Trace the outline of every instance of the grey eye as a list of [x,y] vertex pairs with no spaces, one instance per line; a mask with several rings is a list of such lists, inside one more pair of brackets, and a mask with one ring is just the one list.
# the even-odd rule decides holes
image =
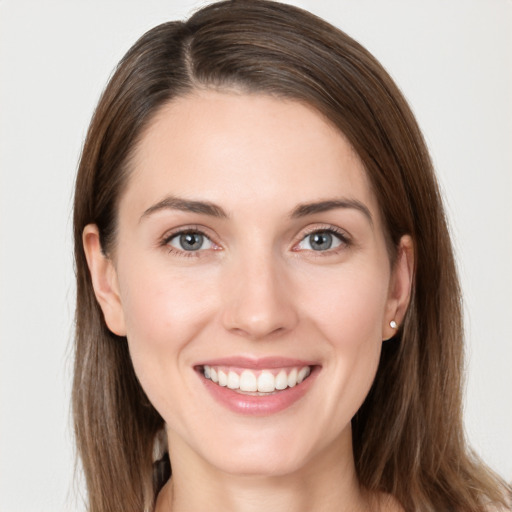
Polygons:
[[300,243],[298,247],[301,249],[317,251],[326,251],[337,247],[341,245],[342,241],[339,236],[329,231],[317,231],[306,236]]
[[196,232],[189,232],[185,233],[181,233],[176,235],[169,241],[169,245],[183,251],[197,251],[203,249],[208,249],[212,247],[212,242],[204,235],[200,233]]
[[333,237],[330,233],[324,232],[315,233],[309,236],[310,238],[310,245],[312,249],[318,251],[331,249],[333,241]]

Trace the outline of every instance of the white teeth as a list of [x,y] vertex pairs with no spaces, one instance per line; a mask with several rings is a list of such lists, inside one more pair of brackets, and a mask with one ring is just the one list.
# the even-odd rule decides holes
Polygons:
[[221,370],[219,370],[218,373],[218,384],[221,386],[227,386],[227,375]]
[[277,376],[275,378],[275,388],[278,390],[282,390],[287,388],[288,386],[288,378],[285,370],[281,370]]
[[217,369],[208,365],[204,365],[203,369],[204,377],[221,386],[236,390],[243,392],[248,392],[271,393],[293,387],[303,382],[311,374],[311,369],[308,365],[300,368],[293,368],[289,370],[281,369],[275,376],[272,370],[262,370],[257,377],[255,370],[244,369],[240,375],[235,370],[223,370]]
[[297,384],[301,383],[310,373],[310,368],[308,367],[304,367],[299,370],[297,378]]
[[231,389],[239,389],[240,385],[240,378],[238,374],[232,371],[229,371],[227,381],[227,387]]
[[297,370],[295,367],[290,373],[288,376],[288,387],[294,387],[297,383]]
[[270,372],[266,371],[262,371],[258,378],[258,392],[271,392],[275,391],[275,378]]
[[257,391],[258,387],[257,379],[253,372],[248,370],[244,370],[240,377],[240,390],[247,392],[253,392]]

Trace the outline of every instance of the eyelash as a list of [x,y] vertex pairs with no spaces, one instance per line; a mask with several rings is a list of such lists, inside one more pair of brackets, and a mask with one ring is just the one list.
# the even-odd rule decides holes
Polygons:
[[[350,247],[352,243],[350,238],[345,231],[331,225],[317,226],[309,228],[302,234],[299,240],[295,242],[293,252],[300,252],[300,249],[294,248],[308,237],[316,233],[327,233],[332,235],[340,241],[340,245],[332,249],[328,249],[324,251],[319,251],[309,250],[309,252],[314,253],[315,257],[321,257],[336,254],[344,249]],[[181,257],[197,257],[205,250],[190,251],[180,250],[169,244],[175,238],[183,235],[190,234],[200,235],[207,239],[215,246],[217,245],[212,241],[211,237],[206,234],[204,230],[199,227],[189,226],[165,235],[159,244],[167,249],[168,253]]]
[[[340,241],[340,245],[333,249],[328,249],[324,251],[319,251],[309,250],[310,253],[313,253],[314,257],[324,257],[337,254],[345,249],[349,248],[352,244],[352,241],[347,233],[339,228],[331,225],[326,225],[324,226],[316,226],[306,229],[305,233],[301,234],[299,241],[294,244],[294,248],[308,237],[316,233],[327,233],[332,235]],[[299,252],[299,249],[294,251]]]
[[180,250],[169,244],[173,239],[183,235],[191,234],[200,235],[209,240],[212,244],[216,246],[216,245],[211,239],[211,237],[206,234],[204,230],[199,227],[192,226],[188,226],[177,230],[165,235],[159,244],[167,249],[169,254],[172,254],[179,257],[184,257],[188,258],[193,257],[199,257],[199,253],[204,252],[200,250],[194,251],[190,251]]

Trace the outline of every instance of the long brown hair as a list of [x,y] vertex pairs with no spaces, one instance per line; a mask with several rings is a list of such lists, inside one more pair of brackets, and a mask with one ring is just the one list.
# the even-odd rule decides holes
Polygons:
[[375,58],[349,36],[320,19],[298,8],[264,0],[219,2],[202,9],[185,22],[168,22],[149,31],[131,48],[119,64],[96,109],[83,148],[76,185],[74,209],[74,229],[77,284],[76,343],[73,406],[77,445],[87,483],[90,512],[151,510],[161,482],[171,474],[169,469],[157,479],[152,455],[155,438],[164,421],[147,399],[133,371],[126,341],[109,332],[95,298],[82,244],[82,229],[91,222],[98,226],[102,248],[107,256],[115,245],[117,205],[128,179],[127,164],[146,127],[164,104],[197,88],[236,89],[252,93],[262,93],[305,102],[325,116],[345,134],[363,162],[381,210],[389,242],[391,259],[402,235],[410,234],[414,241],[416,265],[412,299],[404,323],[394,338],[384,344],[379,369],[370,393],[353,420],[353,447],[359,483],[369,490],[387,491],[396,497],[407,511],[484,511],[489,503],[504,503],[506,486],[472,455],[465,443],[461,415],[462,331],[460,291],[442,203],[428,152],[414,117],[396,85]]

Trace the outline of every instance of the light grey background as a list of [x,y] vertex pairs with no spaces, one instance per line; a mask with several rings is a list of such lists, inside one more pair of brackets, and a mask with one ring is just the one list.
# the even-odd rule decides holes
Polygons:
[[[74,291],[71,250],[71,217],[72,185],[83,138],[96,101],[115,64],[134,41],[149,28],[168,19],[182,18],[205,2],[181,0],[98,0],[54,1],[0,0],[0,508],[1,512],[84,510],[80,498],[80,481],[72,488],[74,458],[69,408],[72,353],[71,346]],[[479,454],[508,480],[512,479],[512,117],[512,1],[508,0],[307,0],[294,2],[328,19],[357,39],[378,57],[402,88],[423,127],[446,197],[465,296],[468,343],[467,391],[465,412],[468,436]]]

